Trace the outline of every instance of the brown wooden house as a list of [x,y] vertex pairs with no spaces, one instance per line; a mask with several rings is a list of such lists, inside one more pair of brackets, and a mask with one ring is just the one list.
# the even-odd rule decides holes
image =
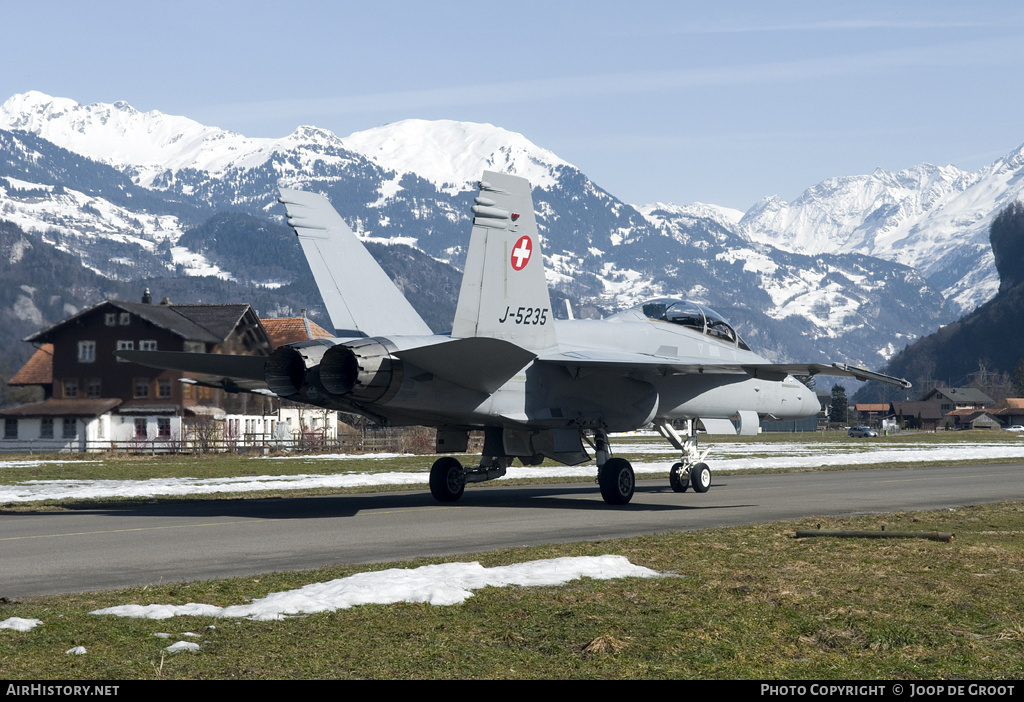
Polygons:
[[170,440],[181,439],[189,418],[222,418],[228,415],[265,415],[276,411],[276,397],[227,392],[223,389],[179,382],[186,374],[149,368],[116,359],[117,350],[160,350],[205,353],[268,355],[272,349],[271,340],[249,304],[191,305],[154,304],[107,300],[24,339],[39,349],[12,380],[21,385],[38,385],[44,389],[44,401],[0,411],[4,427],[0,441],[27,440],[53,441],[57,448],[77,448],[71,444],[97,441]]

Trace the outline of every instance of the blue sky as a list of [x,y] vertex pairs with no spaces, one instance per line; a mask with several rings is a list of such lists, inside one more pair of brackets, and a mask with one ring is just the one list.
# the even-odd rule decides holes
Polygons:
[[998,2],[628,2],[337,2],[293,1],[58,2],[4,2],[0,100],[32,89],[86,103],[124,100],[138,109],[178,114],[251,136],[280,137],[304,123],[327,128],[340,136],[405,118],[452,119],[491,123],[522,134],[579,167],[600,186],[627,202],[708,202],[744,209],[771,193],[790,199],[826,177],[908,167],[925,162],[977,170],[1024,143],[1024,2]]

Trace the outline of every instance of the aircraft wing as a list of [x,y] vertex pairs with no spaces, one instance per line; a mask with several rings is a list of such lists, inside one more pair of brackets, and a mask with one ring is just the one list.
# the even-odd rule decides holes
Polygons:
[[795,364],[720,362],[705,358],[680,358],[628,352],[573,350],[540,356],[539,361],[562,365],[570,368],[613,369],[625,372],[649,371],[664,374],[742,374],[773,381],[780,381],[789,375],[818,375],[844,377],[852,377],[862,381],[873,380],[906,388],[912,387],[909,381],[845,364]]
[[120,359],[148,367],[196,374],[201,377],[185,380],[200,385],[221,388],[231,392],[252,392],[265,395],[270,392],[265,381],[265,368],[266,357],[260,356],[162,351],[119,351],[115,354]]
[[834,363],[829,365],[823,364],[767,364],[747,364],[742,367],[752,376],[775,380],[780,380],[787,375],[819,375],[841,377],[852,377],[858,380],[865,381],[871,380],[906,388],[913,386],[909,381],[847,364]]

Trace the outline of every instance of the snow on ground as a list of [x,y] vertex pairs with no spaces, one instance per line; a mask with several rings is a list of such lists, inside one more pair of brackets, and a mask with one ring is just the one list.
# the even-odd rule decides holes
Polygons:
[[0,630],[5,629],[9,629],[23,632],[28,631],[43,623],[38,619],[28,619],[16,617],[12,617],[0,622]]
[[629,577],[660,577],[659,572],[630,563],[624,556],[604,555],[596,557],[565,557],[487,568],[477,563],[449,563],[423,566],[413,569],[392,569],[363,573],[322,583],[313,583],[295,590],[272,593],[249,604],[224,607],[205,604],[168,605],[164,604],[127,605],[95,610],[90,614],[156,619],[184,616],[242,617],[257,620],[280,620],[287,616],[345,609],[362,604],[388,604],[398,602],[421,602],[433,605],[451,605],[461,603],[473,595],[473,591],[486,587],[523,586],[557,586],[579,578],[610,579]]
[[[195,478],[157,478],[146,480],[34,480],[0,486],[0,503],[66,499],[161,496],[356,487],[428,485],[427,469],[433,457],[409,456],[410,464],[424,466],[420,471],[399,472],[319,474],[314,470],[317,464],[360,458],[396,458],[402,454],[353,455],[343,454],[325,454],[252,459],[257,460],[300,460],[306,472],[293,474],[199,479]],[[714,443],[708,461],[713,470],[736,470],[772,468],[811,468],[845,465],[866,465],[882,463],[910,463],[941,460],[1024,459],[1024,442],[1006,443],[969,442],[952,444],[900,443],[866,442],[825,444],[814,442]],[[641,477],[645,474],[665,474],[675,460],[675,451],[666,444],[618,443],[613,446],[619,455],[642,454],[665,454],[664,460],[632,462],[634,470]],[[522,478],[595,477],[597,471],[592,463],[577,466],[510,467],[504,480]],[[44,461],[0,461],[0,472],[6,466],[41,465]]]

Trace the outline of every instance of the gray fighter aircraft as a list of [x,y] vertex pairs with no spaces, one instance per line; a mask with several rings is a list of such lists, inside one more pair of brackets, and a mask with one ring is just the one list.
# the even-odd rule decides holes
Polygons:
[[652,300],[601,320],[556,320],[552,312],[529,182],[521,177],[485,171],[473,209],[473,227],[454,322],[450,333],[434,335],[329,203],[320,194],[282,189],[280,198],[310,264],[338,337],[281,346],[268,357],[232,357],[166,352],[120,352],[119,357],[148,365],[206,374],[208,382],[233,389],[270,391],[283,398],[362,415],[385,425],[424,425],[437,427],[437,453],[466,453],[470,430],[483,430],[484,440],[480,464],[468,468],[452,455],[436,459],[430,471],[430,489],[437,501],[450,502],[461,498],[466,484],[500,478],[515,459],[532,466],[547,458],[570,466],[590,460],[585,444],[593,449],[601,495],[611,505],[628,503],[634,494],[635,474],[628,460],[614,457],[608,434],[653,425],[681,454],[670,470],[670,484],[675,491],[707,492],[712,476],[696,438],[700,429],[710,434],[757,434],[760,418],[797,419],[813,416],[820,410],[815,393],[792,376],[822,374],[910,386],[908,381],[841,364],[774,364],[755,354],[722,317],[703,304],[672,298]]

